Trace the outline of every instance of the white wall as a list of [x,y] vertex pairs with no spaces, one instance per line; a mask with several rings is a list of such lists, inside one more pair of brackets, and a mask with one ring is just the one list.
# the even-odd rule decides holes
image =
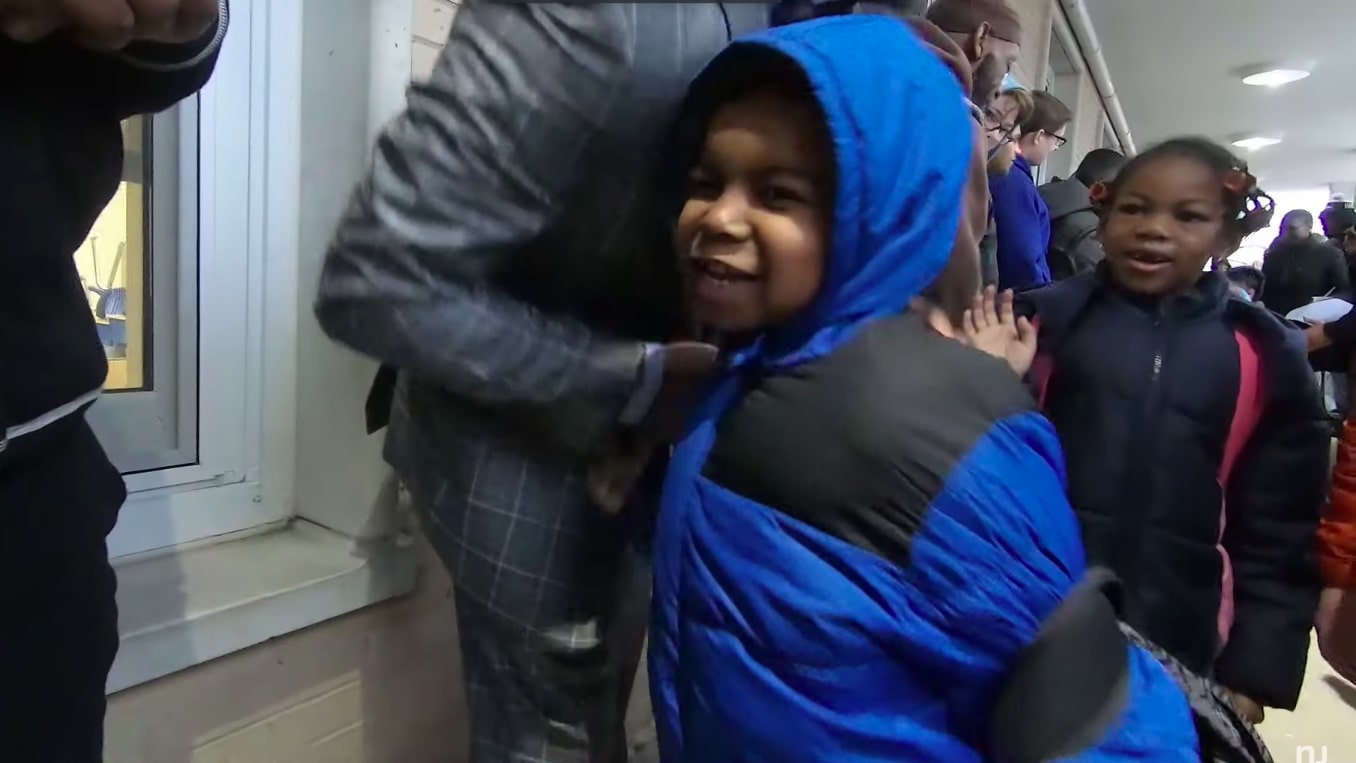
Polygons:
[[1083,59],[1076,40],[1070,35],[1060,34],[1056,16],[1063,13],[1052,0],[1051,7],[1052,41],[1048,48],[1051,59],[1059,58],[1058,73],[1054,76],[1051,92],[1073,111],[1073,118],[1066,135],[1067,143],[1047,161],[1047,178],[1070,176],[1087,153],[1103,146],[1108,119],[1101,97]]
[[1051,25],[1052,15],[1055,11],[1055,0],[1010,0],[1011,4],[1018,12],[1022,22],[1024,38],[1021,42],[1021,55],[1014,74],[1025,86],[1039,89],[1043,86],[1048,68],[1048,63],[1051,40]]
[[425,78],[431,71],[437,56],[445,44],[452,20],[459,4],[450,0],[413,0],[414,6],[412,69],[414,78]]

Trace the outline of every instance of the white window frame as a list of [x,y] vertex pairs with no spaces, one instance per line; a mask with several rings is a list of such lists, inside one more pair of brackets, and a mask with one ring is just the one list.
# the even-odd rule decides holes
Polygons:
[[150,160],[142,187],[149,225],[143,232],[143,270],[152,274],[151,288],[145,291],[143,337],[152,363],[146,375],[147,389],[106,392],[87,414],[112,462],[125,474],[192,464],[197,461],[197,257],[180,257],[180,253],[197,251],[197,137],[195,104],[191,101],[160,115],[145,118],[143,136],[149,136],[149,153],[143,153],[143,161]]
[[[215,79],[198,100],[202,150],[199,282],[214,286],[202,290],[200,337],[204,347],[225,336],[237,352],[202,368],[200,465],[127,476],[134,491],[109,542],[118,578],[121,646],[106,687],[115,693],[414,590],[420,553],[411,541],[412,519],[380,456],[380,438],[366,437],[360,411],[375,366],[328,341],[311,315],[315,273],[352,185],[360,180],[371,143],[369,128],[400,108],[410,77],[412,6],[408,0],[376,0],[370,3],[304,3],[291,0],[232,0],[232,30]],[[338,97],[370,78],[371,100]],[[236,314],[224,312],[235,298]]]
[[[177,118],[156,118],[155,127],[177,123],[178,165],[178,281],[179,307],[197,306],[178,312],[179,366],[195,366],[196,373],[179,375],[192,385],[177,389],[180,412],[196,410],[196,457],[185,465],[124,474],[129,496],[108,542],[111,557],[125,557],[277,524],[290,517],[291,457],[280,450],[276,464],[270,459],[266,486],[263,429],[270,388],[285,396],[295,377],[294,336],[273,312],[296,322],[296,246],[287,243],[286,231],[295,231],[295,220],[269,220],[273,212],[265,202],[269,189],[269,146],[295,149],[292,141],[269,141],[268,106],[270,80],[267,27],[268,6],[259,0],[233,0],[231,24],[213,77],[197,96],[176,107]],[[92,417],[101,436],[107,439],[111,420],[120,428],[152,425],[129,409],[117,410],[123,393],[106,395]],[[265,276],[270,288],[292,289],[290,298],[265,304]],[[271,441],[289,452],[295,436],[270,433]],[[276,254],[282,265],[269,261],[270,244],[283,244]]]

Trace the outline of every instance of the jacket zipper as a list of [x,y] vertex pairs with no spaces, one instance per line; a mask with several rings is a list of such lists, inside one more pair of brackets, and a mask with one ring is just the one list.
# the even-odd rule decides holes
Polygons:
[[[1119,547],[1124,555],[1117,565],[1127,591],[1133,593],[1139,587],[1143,563],[1144,547],[1143,539],[1147,522],[1144,503],[1153,495],[1152,468],[1145,458],[1138,467],[1127,470],[1122,502],[1117,507],[1116,528],[1118,537],[1130,540]],[[1136,428],[1129,452],[1144,454],[1152,453],[1156,438],[1157,410],[1160,406],[1162,373],[1165,361],[1166,343],[1163,308],[1159,305],[1153,323],[1153,356],[1143,418]],[[1131,507],[1137,507],[1132,517]]]

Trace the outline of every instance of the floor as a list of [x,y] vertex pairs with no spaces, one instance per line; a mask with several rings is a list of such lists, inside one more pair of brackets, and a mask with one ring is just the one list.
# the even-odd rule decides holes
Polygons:
[[1311,650],[1308,674],[1299,705],[1295,712],[1268,711],[1267,719],[1260,727],[1276,763],[1356,763],[1356,688],[1331,672],[1321,658],[1315,645]]
[[631,749],[631,763],[659,763],[657,741],[652,717],[650,711],[648,679],[648,672],[645,664],[642,660],[628,712],[628,736]]

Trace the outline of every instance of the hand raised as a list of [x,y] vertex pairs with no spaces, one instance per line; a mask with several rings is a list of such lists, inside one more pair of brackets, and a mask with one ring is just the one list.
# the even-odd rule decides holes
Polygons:
[[966,311],[962,323],[962,341],[969,346],[1006,361],[1015,373],[1023,376],[1030,368],[1035,356],[1037,345],[1036,331],[1028,319],[1015,317],[1014,303],[1016,298],[1011,290],[998,293],[995,287],[989,286],[975,296],[971,308]]

